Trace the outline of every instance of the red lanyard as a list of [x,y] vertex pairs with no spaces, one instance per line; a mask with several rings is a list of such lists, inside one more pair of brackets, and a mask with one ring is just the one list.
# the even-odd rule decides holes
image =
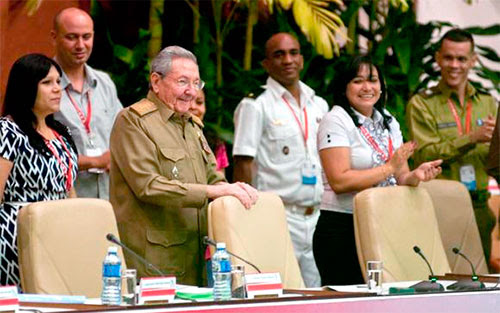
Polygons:
[[[457,125],[457,129],[459,136],[463,135],[463,130],[461,122],[461,120],[459,117],[454,104],[451,99],[448,99],[447,103],[450,110],[454,117],[455,121]],[[466,112],[465,129],[465,134],[469,134],[471,126],[472,104],[470,98],[467,102]]]
[[293,109],[289,103],[283,95],[282,98],[292,113],[300,129],[304,139],[304,144],[307,148],[308,130],[308,120],[306,107],[304,105],[303,113],[304,111],[305,127],[302,127],[302,125],[298,117],[295,113]]
[[87,133],[87,134],[91,134],[90,123],[92,114],[92,110],[90,96],[90,91],[87,92],[87,101],[88,99],[87,106],[87,115],[86,117],[76,102],[71,95],[68,89],[69,88],[66,88],[66,92],[80,119],[84,126]]
[[386,162],[392,157],[393,153],[393,148],[392,139],[389,133],[388,144],[388,155],[384,152],[370,134],[364,126],[360,126],[360,128],[361,132],[375,151],[381,155],[382,159]]
[[66,181],[65,185],[66,189],[68,192],[71,190],[73,182],[72,177],[72,167],[73,167],[71,154],[68,149],[61,135],[60,135],[54,130],[52,130],[54,134],[61,144],[63,148],[67,154],[68,158],[68,166],[66,166],[60,156],[56,149],[49,140],[45,139],[46,146],[50,149],[52,153],[56,158],[63,172],[66,171]]

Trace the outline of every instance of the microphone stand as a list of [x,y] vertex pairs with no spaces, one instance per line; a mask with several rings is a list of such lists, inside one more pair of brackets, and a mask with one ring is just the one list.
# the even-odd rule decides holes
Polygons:
[[434,274],[432,269],[429,263],[423,254],[418,246],[414,246],[413,249],[425,262],[427,265],[430,271],[431,275],[430,280],[422,281],[418,283],[411,286],[409,287],[412,288],[417,292],[440,292],[444,291],[444,288],[442,284],[438,283],[437,284],[437,279]]
[[[260,269],[255,265],[239,256],[233,253],[226,249],[226,252],[230,255],[240,260],[254,268],[258,273],[261,273]],[[217,245],[217,243],[213,240],[208,237],[209,236],[204,236],[203,241],[204,244],[206,245],[210,245],[216,247]]]
[[106,235],[106,239],[111,242],[118,245],[128,252],[134,257],[142,263],[156,272],[159,276],[163,277],[168,276],[167,274],[162,271],[142,257],[138,255],[138,254],[128,247],[119,241],[113,234],[109,233]]
[[471,268],[472,272],[471,280],[460,280],[453,284],[447,287],[448,290],[458,290],[456,291],[465,290],[478,290],[485,289],[485,285],[481,282],[476,274],[474,267],[472,263],[458,248],[454,247],[452,250],[454,253],[460,256],[466,260],[469,264]]

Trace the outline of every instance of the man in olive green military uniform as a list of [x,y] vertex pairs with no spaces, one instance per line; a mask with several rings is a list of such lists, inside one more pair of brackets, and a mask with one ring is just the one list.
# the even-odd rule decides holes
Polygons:
[[[203,134],[201,121],[189,113],[189,109],[197,94],[204,84],[200,77],[196,58],[191,52],[173,45],[162,50],[152,61],[150,76],[150,91],[146,98],[121,111],[116,120],[111,135],[110,200],[114,208],[122,241],[140,255],[167,274],[176,275],[178,283],[202,286],[206,284],[203,253],[205,248],[202,241],[207,232],[206,210],[208,199],[229,195],[236,196],[247,209],[257,200],[257,191],[252,187],[243,183],[228,184],[222,174],[216,170],[216,162]],[[139,277],[152,276],[156,273],[125,252],[127,266],[137,269]]]
[[485,163],[494,127],[497,108],[496,102],[490,95],[482,93],[473,87],[468,80],[468,72],[474,65],[477,59],[474,49],[474,42],[472,37],[468,32],[458,29],[451,29],[440,39],[440,47],[435,56],[441,71],[441,80],[437,86],[424,91],[411,99],[408,105],[406,114],[411,137],[418,142],[418,147],[414,155],[416,165],[439,158],[443,160],[441,178],[457,180],[465,184],[470,192],[473,203],[476,220],[478,225],[487,264],[489,260],[491,246],[491,232],[495,224],[495,219],[487,204],[488,194],[488,176],[485,170]]

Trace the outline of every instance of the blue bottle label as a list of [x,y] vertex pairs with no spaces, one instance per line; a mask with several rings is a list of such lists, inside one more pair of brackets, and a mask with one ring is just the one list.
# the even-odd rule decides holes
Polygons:
[[103,268],[103,277],[120,277],[120,269],[121,265],[119,264],[115,264],[111,265],[104,265]]
[[220,263],[220,272],[231,272],[231,265],[229,260],[221,260]]

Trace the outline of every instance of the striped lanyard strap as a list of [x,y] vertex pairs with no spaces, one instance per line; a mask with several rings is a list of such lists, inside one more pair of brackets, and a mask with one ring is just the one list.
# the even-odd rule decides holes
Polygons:
[[380,155],[385,162],[386,162],[392,157],[393,153],[393,145],[391,137],[389,133],[388,140],[388,154],[385,153],[371,135],[368,131],[364,126],[360,126],[360,130],[362,134],[366,139],[371,147]]
[[301,122],[299,118],[296,114],[289,102],[288,102],[284,96],[282,96],[282,98],[292,113],[300,129],[303,136],[304,141],[304,145],[307,151],[308,130],[308,119],[306,107],[305,105],[303,109],[305,125],[303,127]]
[[[457,131],[460,137],[464,134],[462,125],[460,117],[458,115],[457,111],[453,102],[450,98],[447,102],[448,104],[449,110],[450,110],[455,120],[457,127]],[[472,103],[470,99],[467,102],[466,112],[465,125],[465,134],[469,134],[471,127],[472,107]]]
[[83,111],[82,111],[74,99],[71,95],[69,91],[69,87],[65,89],[68,96],[70,100],[78,115],[78,116],[82,123],[85,128],[86,133],[90,136],[91,131],[90,124],[92,116],[92,111],[90,91],[86,92],[87,98],[87,115],[86,117]]
[[55,130],[52,130],[57,139],[60,143],[67,155],[68,163],[67,165],[65,164],[57,150],[53,144],[49,140],[45,139],[45,143],[48,148],[56,158],[59,165],[63,172],[65,172],[66,179],[65,186],[68,193],[72,189],[73,183],[72,174],[72,170],[73,166],[71,154],[62,136],[58,134]]

